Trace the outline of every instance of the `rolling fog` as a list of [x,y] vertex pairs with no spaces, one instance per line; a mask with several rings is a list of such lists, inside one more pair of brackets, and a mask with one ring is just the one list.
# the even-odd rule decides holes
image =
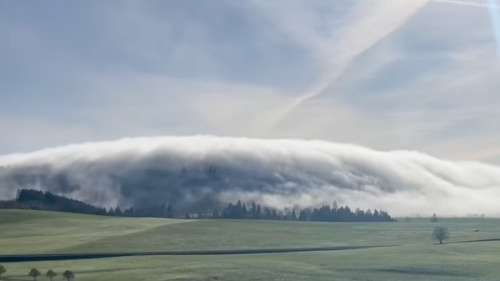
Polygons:
[[498,202],[500,198],[500,168],[476,162],[454,162],[438,159],[422,153],[410,151],[392,151],[384,152],[358,146],[320,141],[231,138],[208,136],[162,137],[125,139],[107,142],[85,143],[47,149],[25,154],[13,154],[0,156],[0,199],[14,199],[19,188],[30,188],[50,191],[100,206],[111,207],[144,206],[165,203],[173,204],[178,208],[189,208],[202,209],[206,206],[239,200],[252,201],[275,207],[311,206],[335,201],[352,207],[384,209],[397,216],[437,213],[441,215],[461,216],[474,214],[499,215]]

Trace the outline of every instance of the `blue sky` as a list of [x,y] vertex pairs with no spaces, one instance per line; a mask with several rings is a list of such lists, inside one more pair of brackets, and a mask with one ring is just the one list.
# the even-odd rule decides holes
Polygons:
[[0,0],[0,133],[0,153],[21,152],[72,143],[138,136],[207,134],[272,138],[310,138],[359,144],[385,150],[400,149],[418,150],[447,158],[500,163],[500,109],[499,80],[500,67],[491,15],[499,11],[488,10],[488,1],[379,0],[294,1],[27,1]]

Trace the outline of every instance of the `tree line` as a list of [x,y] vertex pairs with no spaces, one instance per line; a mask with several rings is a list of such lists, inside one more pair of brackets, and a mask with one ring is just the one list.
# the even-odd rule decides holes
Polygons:
[[208,208],[203,211],[194,212],[178,211],[171,205],[166,203],[156,206],[152,206],[145,208],[131,208],[122,210],[118,207],[108,211],[108,215],[134,217],[155,217],[197,219],[246,219],[269,220],[286,220],[309,221],[340,222],[374,222],[395,221],[386,211],[378,210],[372,210],[352,209],[348,206],[338,206],[335,202],[331,205],[324,204],[318,207],[306,208],[286,208],[282,209],[263,206],[255,202],[245,203],[240,200],[235,203],[230,203],[221,207]]
[[157,205],[152,205],[144,207],[133,207],[122,209],[119,207],[109,209],[99,208],[83,202],[47,192],[26,189],[19,191],[16,200],[0,202],[0,208],[19,208],[60,211],[111,216],[140,217],[179,218],[206,218],[229,219],[253,219],[276,220],[285,220],[339,222],[353,222],[357,221],[362,222],[392,221],[394,220],[387,212],[380,210],[372,210],[352,209],[348,206],[338,206],[335,202],[331,205],[325,204],[316,207],[306,208],[288,208],[280,209],[261,205],[255,202],[246,203],[240,200],[235,203],[229,203],[225,205],[204,209],[204,211],[177,210],[173,204],[164,203]]
[[263,206],[254,202],[247,204],[239,200],[236,204],[230,203],[222,209],[214,209],[209,217],[214,218],[241,219],[257,219],[280,220],[316,221],[335,222],[346,222],[361,221],[365,222],[374,221],[392,221],[394,220],[387,212],[379,210],[365,210],[357,209],[353,210],[348,206],[337,206],[336,202],[331,205],[325,204],[321,206],[313,208],[293,208],[279,209]]
[[42,210],[57,211],[78,213],[100,215],[107,215],[108,211],[104,208],[97,207],[77,200],[54,194],[50,192],[45,192],[37,190],[27,189],[22,189],[17,192],[16,200],[0,201],[0,209],[27,209]]

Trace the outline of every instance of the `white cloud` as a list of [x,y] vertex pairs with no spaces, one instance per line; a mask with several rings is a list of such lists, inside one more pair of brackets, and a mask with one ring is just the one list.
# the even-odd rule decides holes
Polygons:
[[179,206],[189,206],[204,202],[245,199],[276,206],[305,206],[335,201],[355,207],[385,209],[396,215],[427,214],[436,212],[442,215],[464,215],[476,213],[498,216],[497,202],[500,197],[500,167],[474,162],[454,162],[441,160],[422,153],[407,151],[394,151],[384,152],[352,145],[315,141],[277,139],[273,140],[200,136],[188,137],[167,137],[124,139],[116,141],[80,144],[43,150],[27,154],[16,154],[0,156],[0,172],[1,197],[14,196],[16,188],[33,187],[63,193],[90,202],[103,205],[151,204],[168,201],[174,202]]

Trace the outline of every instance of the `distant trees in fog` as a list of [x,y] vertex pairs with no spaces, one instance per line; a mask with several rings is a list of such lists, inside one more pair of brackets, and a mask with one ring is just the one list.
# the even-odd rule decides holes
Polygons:
[[361,221],[365,222],[388,221],[395,221],[387,212],[379,210],[364,210],[358,209],[352,210],[349,206],[325,205],[313,208],[307,208],[279,209],[261,205],[257,203],[253,202],[247,204],[241,201],[234,202],[221,207],[207,208],[203,211],[192,212],[186,211],[180,212],[175,210],[172,205],[164,204],[157,206],[151,206],[144,208],[130,208],[123,211],[118,209],[108,211],[108,215],[123,216],[154,217],[177,218],[207,218],[230,219],[253,219],[276,220],[320,221],[345,222]]
[[387,212],[379,210],[370,210],[352,209],[348,206],[341,206],[339,208],[335,202],[332,206],[324,205],[308,208],[279,209],[267,206],[263,206],[255,202],[247,203],[240,201],[222,206],[218,205],[210,206],[204,208],[200,212],[201,206],[194,206],[189,209],[176,210],[172,204],[165,203],[157,205],[152,204],[147,206],[135,206],[125,209],[118,207],[107,210],[102,208],[98,208],[88,204],[72,199],[46,192],[34,190],[20,190],[15,201],[8,201],[0,202],[0,208],[21,208],[60,211],[91,214],[115,216],[138,217],[183,218],[216,218],[239,219],[295,220],[304,221],[333,221],[337,222],[348,221],[394,221]]
[[36,190],[26,189],[22,189],[17,192],[16,200],[0,201],[0,208],[13,209],[28,209],[43,210],[58,211],[79,213],[88,214],[103,215],[107,214],[106,209],[93,206],[89,204],[62,196],[47,192]]
[[133,207],[126,209],[122,211],[119,207],[109,210],[107,214],[113,216],[141,217],[153,217],[172,218],[176,217],[176,212],[171,204],[163,203],[165,204],[146,206],[148,207]]
[[170,204],[153,205],[145,207],[133,207],[123,210],[117,207],[108,211],[107,215],[115,216],[138,217],[187,218],[208,218],[231,219],[256,219],[279,220],[318,221],[330,221],[343,222],[362,221],[366,222],[373,221],[395,221],[387,212],[379,210],[364,210],[358,209],[352,210],[349,206],[325,205],[313,208],[309,208],[279,209],[260,205],[260,204],[253,202],[247,204],[240,200],[235,203],[230,203],[221,207],[206,208],[202,211],[178,211]]
[[217,209],[213,210],[211,217],[216,218],[245,219],[261,219],[284,220],[315,221],[349,222],[356,221],[394,221],[386,211],[373,210],[375,211],[357,209],[353,211],[347,206],[338,207],[335,203],[333,206],[328,205],[312,208],[298,209],[300,208],[280,210],[273,208],[262,206],[254,202],[248,205],[239,201],[235,204],[231,203],[220,210]]

